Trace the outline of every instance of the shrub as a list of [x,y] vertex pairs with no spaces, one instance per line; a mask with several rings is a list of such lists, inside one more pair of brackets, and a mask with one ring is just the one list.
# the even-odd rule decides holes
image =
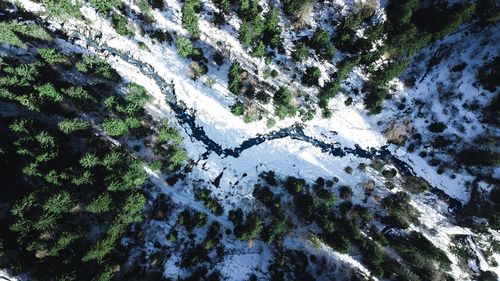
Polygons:
[[113,8],[121,9],[123,6],[123,2],[120,0],[90,0],[91,5],[100,13],[105,16],[106,16],[111,12]]
[[74,2],[70,0],[42,0],[42,2],[51,15],[64,19],[71,18],[81,18],[81,13],[79,9],[81,4],[79,1]]
[[269,12],[267,16],[267,18],[264,36],[264,40],[267,44],[273,48],[275,48],[281,46],[281,37],[280,39],[281,32],[281,28],[279,25],[279,10],[275,5]]
[[258,214],[254,212],[250,212],[246,217],[246,220],[244,224],[242,223],[237,224],[234,229],[234,234],[237,239],[242,240],[248,240],[256,238],[260,234],[263,229],[263,224],[262,220],[258,215]]
[[292,95],[290,91],[286,87],[282,87],[275,93],[274,98],[274,100],[276,104],[276,112],[279,118],[283,119],[287,117],[292,117],[296,115],[297,109],[293,106],[290,104],[292,97]]
[[340,198],[344,200],[350,200],[353,194],[353,193],[352,189],[348,186],[341,186],[339,189]]
[[447,128],[446,124],[445,124],[441,122],[432,122],[428,127],[429,131],[435,133],[440,133],[444,131]]
[[0,42],[19,47],[25,47],[24,38],[27,37],[33,39],[37,39],[43,41],[48,41],[52,40],[52,36],[42,27],[34,23],[20,23],[16,21],[12,21],[8,22],[3,20],[0,24]]
[[231,108],[231,112],[236,116],[242,116],[244,113],[245,109],[244,104],[240,102],[236,102]]

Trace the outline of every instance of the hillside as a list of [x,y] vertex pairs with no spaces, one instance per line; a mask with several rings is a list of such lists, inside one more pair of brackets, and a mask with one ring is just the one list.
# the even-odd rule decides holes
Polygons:
[[0,277],[9,280],[497,280],[500,273],[500,122],[499,118],[500,46],[500,3],[494,0],[465,1],[370,0],[364,1],[142,0],[120,1],[21,0],[0,2],[0,166],[6,175],[0,191]]

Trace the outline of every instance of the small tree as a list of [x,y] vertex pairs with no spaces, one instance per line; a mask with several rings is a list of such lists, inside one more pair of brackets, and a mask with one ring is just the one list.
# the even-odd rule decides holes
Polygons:
[[241,72],[240,65],[237,61],[233,61],[230,67],[228,75],[228,81],[229,79],[228,86],[229,90],[234,94],[238,95],[240,93],[241,81]]
[[176,46],[178,51],[179,56],[183,57],[184,58],[200,56],[201,55],[200,50],[196,49],[192,42],[187,38],[183,37],[179,37],[176,42]]
[[265,55],[266,51],[265,46],[263,42],[264,41],[259,40],[258,44],[257,45],[251,53],[251,56],[256,57],[263,57]]
[[269,12],[267,15],[267,20],[265,28],[264,38],[265,42],[273,48],[279,47],[281,44],[281,28],[279,25],[280,20],[279,15],[279,11],[278,9],[275,5]]
[[182,26],[190,33],[193,38],[198,38],[200,35],[200,33],[198,21],[198,16],[196,12],[196,8],[198,1],[196,0],[186,0],[182,7]]
[[302,61],[308,58],[309,54],[309,50],[306,44],[302,42],[298,44],[296,49],[292,54],[292,58],[296,61]]
[[302,83],[307,86],[313,86],[318,85],[320,76],[321,76],[321,70],[317,67],[308,67],[302,78]]
[[240,25],[239,35],[239,39],[242,44],[248,46],[250,46],[252,42],[252,33],[250,27],[250,26],[247,21],[243,20],[241,26]]

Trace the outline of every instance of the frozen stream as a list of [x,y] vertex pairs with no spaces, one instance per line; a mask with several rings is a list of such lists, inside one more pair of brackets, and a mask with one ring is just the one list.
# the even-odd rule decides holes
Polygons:
[[[353,148],[348,147],[344,147],[339,143],[328,143],[309,136],[305,134],[300,123],[265,134],[259,135],[245,140],[238,147],[227,148],[223,149],[220,144],[211,139],[205,132],[203,127],[196,124],[196,113],[186,107],[183,103],[178,101],[175,92],[175,84],[165,81],[161,76],[157,74],[153,68],[145,63],[106,45],[99,45],[94,41],[79,34],[74,34],[73,36],[85,38],[87,44],[100,51],[120,58],[124,61],[136,67],[146,76],[154,80],[157,85],[165,96],[165,100],[174,112],[178,121],[189,136],[202,143],[205,147],[207,151],[204,155],[215,153],[223,158],[229,156],[238,158],[243,151],[271,140],[281,139],[288,137],[294,140],[306,142],[316,147],[320,148],[322,152],[337,157],[345,157],[348,153],[362,158],[371,159],[376,156],[392,163],[398,169],[400,173],[407,174],[414,176],[415,174],[411,166],[391,153],[387,145],[377,149],[373,148],[369,149],[364,149],[357,145]],[[449,196],[441,190],[434,187],[431,191],[446,202],[448,202],[450,210],[455,211],[463,206],[458,200]]]

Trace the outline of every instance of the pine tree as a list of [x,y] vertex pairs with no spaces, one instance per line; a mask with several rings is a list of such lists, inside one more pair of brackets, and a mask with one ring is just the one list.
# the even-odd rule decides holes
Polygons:
[[259,40],[258,44],[257,45],[254,49],[251,54],[251,56],[256,57],[262,57],[264,56],[266,51],[265,46],[263,42],[264,41]]
[[249,24],[245,21],[242,21],[242,23],[240,27],[239,36],[240,41],[243,45],[250,46],[252,41],[252,35]]
[[196,8],[197,2],[196,0],[187,0],[184,4],[182,8],[182,26],[190,33],[193,38],[199,38],[200,34],[199,26],[198,21],[198,16],[196,12]]
[[237,61],[233,61],[230,67],[228,75],[229,84],[228,85],[229,90],[234,94],[238,95],[240,93],[241,81],[240,65]]
[[306,44],[301,42],[297,46],[297,48],[294,53],[293,51],[292,58],[296,61],[302,61],[308,58],[309,54],[309,52],[308,48]]
[[270,11],[267,16],[267,21],[265,29],[266,31],[264,35],[264,39],[268,45],[269,45],[273,48],[279,47],[281,44],[281,28],[279,25],[280,20],[279,15],[279,11],[277,7],[273,7]]

